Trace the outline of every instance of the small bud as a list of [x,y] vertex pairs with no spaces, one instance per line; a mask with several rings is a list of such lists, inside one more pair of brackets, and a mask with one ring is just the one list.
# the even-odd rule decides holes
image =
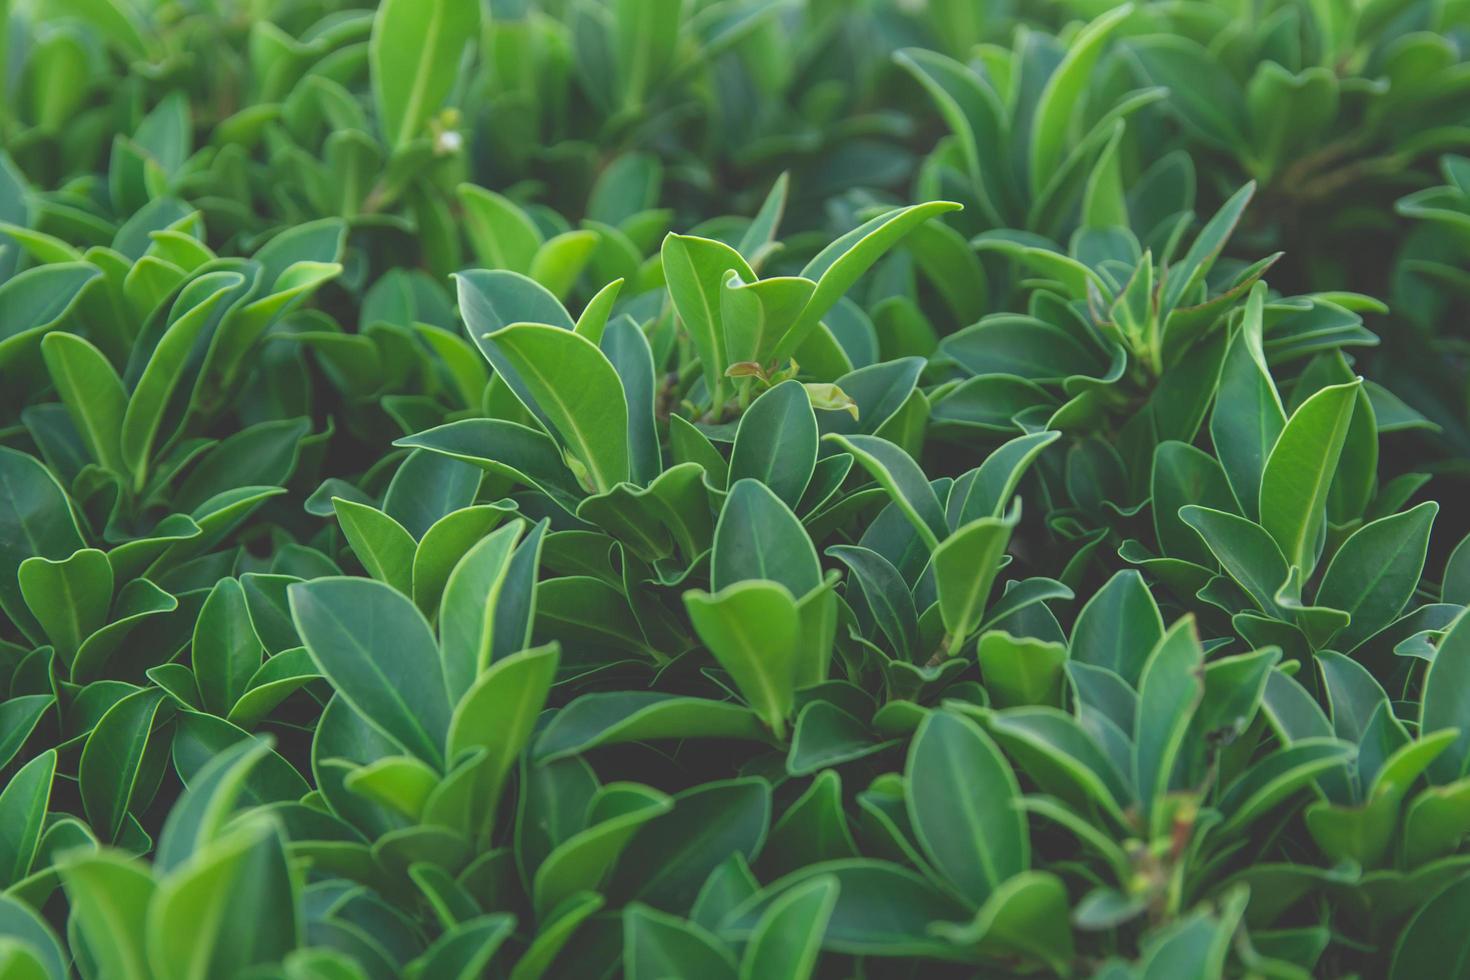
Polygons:
[[765,379],[765,371],[758,362],[750,361],[742,361],[730,365],[725,372],[726,377],[732,378],[753,377]]
[[839,387],[831,383],[808,383],[804,384],[813,408],[831,411],[847,411],[855,421],[859,419],[859,408],[856,402]]

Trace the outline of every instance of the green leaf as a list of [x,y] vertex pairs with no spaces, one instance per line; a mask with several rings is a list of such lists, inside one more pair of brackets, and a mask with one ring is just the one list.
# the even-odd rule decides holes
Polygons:
[[664,239],[661,250],[661,259],[670,299],[692,342],[699,359],[711,404],[718,407],[724,395],[728,342],[722,312],[722,296],[727,275],[733,271],[745,283],[753,282],[758,278],[738,252],[721,242],[702,237],[671,234]]
[[817,877],[791,888],[772,901],[756,923],[740,963],[740,980],[757,980],[768,977],[779,977],[785,980],[808,980],[816,967],[823,937],[836,905],[840,887],[835,877]]
[[1436,652],[1424,678],[1420,707],[1420,731],[1429,732],[1455,727],[1460,733],[1454,745],[1430,765],[1429,772],[1432,781],[1441,785],[1455,781],[1466,774],[1467,754],[1470,750],[1470,627],[1463,612],[1451,623],[1438,643]]
[[1069,655],[1073,661],[1108,669],[1135,687],[1147,657],[1164,634],[1164,625],[1157,605],[1139,573],[1134,570],[1126,569],[1117,573],[1084,605],[1077,618],[1071,635]]
[[810,480],[817,461],[818,429],[815,415],[804,387],[793,379],[775,386],[757,398],[740,420],[729,465],[729,480],[732,485],[742,479],[754,479],[764,484],[790,508],[797,506]]
[[39,556],[28,558],[19,565],[18,584],[28,606],[59,655],[69,663],[84,640],[105,623],[113,595],[113,572],[105,554],[95,549],[82,549],[62,561],[55,561]]
[[612,39],[614,62],[616,66],[621,108],[628,109],[639,107],[664,77],[674,59],[685,15],[685,6],[678,0],[653,0],[649,3],[638,0],[615,0],[612,9],[614,29]]
[[1018,705],[1057,705],[1061,704],[1062,686],[1067,650],[1063,644],[1026,637],[1016,637],[1002,631],[991,631],[982,635],[977,646],[977,657],[987,690],[996,706],[1001,708]]
[[982,517],[965,525],[943,540],[933,553],[932,564],[941,616],[950,641],[949,648],[951,655],[957,655],[961,647],[982,621],[994,580],[999,571],[1011,533],[1019,518],[1019,507],[1008,518]]
[[122,460],[132,474],[134,489],[143,488],[149,472],[149,459],[170,399],[183,376],[186,362],[195,343],[212,321],[215,309],[224,298],[237,290],[245,281],[238,273],[221,271],[203,274],[181,289],[168,315],[168,325],[148,359],[129,397],[120,432]]
[[9,888],[30,873],[36,856],[52,793],[57,757],[55,750],[47,750],[16,771],[0,793],[0,885]]
[[440,645],[451,699],[458,701],[490,663],[495,633],[495,613],[523,527],[520,522],[513,522],[495,531],[478,542],[456,563],[443,590],[439,608]]
[[595,891],[599,889],[633,834],[650,820],[672,809],[672,800],[661,792],[633,783],[614,783],[600,788],[587,807],[587,827],[558,845],[536,870],[533,886],[534,903],[540,919],[579,890]]
[[935,933],[957,944],[976,948],[982,955],[1002,959],[1018,956],[1045,964],[1062,976],[1067,973],[1075,954],[1066,889],[1061,879],[1051,873],[1027,871],[1008,879],[990,896],[971,922],[965,924],[935,923]]
[[723,668],[730,673],[742,695],[778,738],[784,738],[786,718],[793,712],[799,633],[799,620],[795,601],[785,586],[771,581],[752,580],[735,582],[713,595],[697,591],[685,592],[684,602],[696,632]]
[[0,606],[14,624],[23,629],[34,626],[36,641],[41,639],[39,627],[26,605],[18,581],[18,568],[28,558],[39,557],[61,562],[85,546],[65,492],[50,471],[33,457],[7,447],[0,447]]
[[877,436],[829,434],[823,437],[852,454],[882,488],[888,493],[931,551],[938,546],[940,539],[949,533],[944,511],[929,481],[912,456],[890,442]]
[[214,714],[223,715],[230,712],[250,684],[252,678],[262,665],[262,648],[250,618],[245,591],[237,579],[225,578],[218,581],[205,600],[195,624],[191,649],[192,664],[204,707]]
[[772,363],[775,346],[807,307],[817,285],[806,278],[781,276],[753,281],[743,281],[738,267],[725,272],[719,297],[725,359],[726,366],[750,363],[764,366]]
[[736,975],[735,959],[725,945],[697,924],[679,919],[640,904],[632,904],[624,912],[623,967],[627,980],[658,980],[665,977],[707,977],[713,980],[732,980]]
[[1398,617],[1413,596],[1423,569],[1431,528],[1440,506],[1435,502],[1427,501],[1407,511],[1366,524],[1347,539],[1332,558],[1316,594],[1316,604],[1348,612],[1352,619],[1333,639],[1333,646],[1344,651],[1350,651]]
[[0,368],[4,368],[31,347],[32,342],[61,321],[76,304],[88,284],[102,275],[101,270],[88,262],[42,265],[16,274],[0,285],[0,306],[6,310],[5,324],[0,329]]
[[1015,805],[1021,793],[1012,770],[993,740],[967,718],[945,711],[933,711],[924,719],[910,747],[906,768],[908,812],[921,847],[936,869],[975,907],[979,907],[1004,881],[1026,870],[1030,863],[1030,842],[1024,816]]
[[1153,520],[1159,547],[1166,557],[1185,560],[1213,569],[1211,553],[1196,531],[1191,529],[1181,517],[1182,507],[1196,505],[1227,513],[1237,513],[1236,502],[1225,474],[1216,460],[1191,445],[1176,441],[1166,441],[1158,445],[1154,452],[1151,482]]
[[459,923],[448,929],[417,959],[407,967],[411,972],[417,966],[417,976],[441,978],[448,980],[473,980],[484,975],[490,962],[514,929],[515,917],[504,913],[477,916]]
[[1286,422],[1283,406],[1266,362],[1263,346],[1263,310],[1266,292],[1265,283],[1257,283],[1251,291],[1240,326],[1231,341],[1223,367],[1210,424],[1211,439],[1235,495],[1248,519],[1259,520],[1261,479],[1268,457]]
[[586,468],[596,492],[605,492],[629,478],[628,406],[619,377],[605,355],[594,344],[568,330],[543,324],[518,323],[493,333],[490,339],[519,375],[536,406],[544,413],[563,446]]
[[1161,833],[1161,823],[1167,812],[1163,797],[1170,789],[1169,782],[1193,713],[1203,694],[1203,682],[1199,672],[1204,659],[1192,617],[1184,617],[1170,627],[1151,652],[1142,670],[1138,687],[1139,701],[1132,748],[1133,780],[1153,833]]
[[[905,664],[917,659],[915,647],[919,637],[918,615],[909,587],[901,575],[885,557],[869,548],[852,545],[834,545],[827,549],[827,554],[840,560],[851,569],[874,621],[886,638],[893,657]],[[856,601],[856,597],[849,591],[848,600]]]
[[558,712],[535,742],[535,753],[547,761],[555,761],[604,745],[661,739],[726,738],[767,741],[769,737],[758,715],[748,708],[733,703],[647,691],[622,691],[585,694]]
[[528,743],[555,676],[560,654],[559,646],[554,642],[543,646],[517,652],[492,663],[481,673],[456,706],[448,730],[448,755],[452,760],[473,749],[485,749],[486,757],[476,768],[475,815],[488,832],[504,782],[516,759]]
[[121,379],[105,355],[85,339],[68,333],[54,332],[43,338],[41,347],[48,372],[73,423],[82,437],[92,458],[105,468],[120,475],[126,472],[121,453],[121,429],[128,398]]
[[529,272],[533,258],[543,242],[543,236],[527,213],[512,201],[493,191],[470,184],[460,184],[455,192],[462,205],[467,234],[479,260],[489,268],[506,270],[524,275]]
[[762,846],[771,816],[771,786],[755,776],[707,782],[674,795],[674,809],[643,824],[624,850],[605,892],[611,900],[643,901],[660,908],[689,908],[711,871],[737,853],[749,860]]
[[395,150],[420,134],[428,119],[439,109],[453,86],[460,66],[460,55],[467,41],[477,34],[480,18],[480,5],[472,0],[388,0],[379,7],[374,18],[368,53],[374,96],[384,137]]
[[133,797],[145,755],[159,711],[165,700],[163,693],[155,689],[142,689],[120,700],[103,715],[87,740],[82,752],[78,770],[81,797],[89,822],[102,838],[110,842],[117,840],[129,811],[135,804]]
[[[798,349],[827,313],[870,267],[914,228],[936,215],[962,209],[960,204],[940,201],[894,209],[877,216],[833,242],[814,257],[802,270],[801,277],[816,281],[817,286],[801,315],[778,342],[772,353],[774,359],[784,359]],[[748,282],[755,277],[742,275]]]
[[1169,269],[1167,277],[1162,287],[1160,300],[1161,314],[1166,316],[1177,308],[1195,284],[1203,280],[1210,270],[1230,237],[1255,192],[1255,182],[1248,182],[1230,197],[1204,227],[1184,257]]
[[1316,564],[1318,537],[1324,524],[1327,496],[1353,413],[1360,381],[1322,388],[1292,413],[1271,451],[1262,474],[1260,504],[1262,524],[1280,546],[1288,564],[1301,568],[1305,576]]
[[398,523],[415,540],[422,539],[437,521],[474,503],[483,475],[481,470],[468,462],[425,450],[417,450],[410,453],[396,471],[384,495],[382,511]]
[[374,579],[390,586],[404,595],[412,594],[412,565],[417,546],[412,535],[395,520],[377,508],[338,497],[332,497],[332,505],[349,545],[363,566]]
[[0,703],[0,765],[8,765],[14,759],[46,713],[55,703],[55,697],[50,694],[12,695]]
[[145,943],[147,912],[157,888],[147,866],[131,857],[112,851],[72,852],[59,866],[75,922],[97,964],[100,974],[125,980],[148,980],[151,976],[146,956]]
[[165,980],[204,980],[209,977],[235,974],[253,966],[275,963],[298,944],[300,928],[295,887],[287,861],[285,847],[274,820],[259,814],[245,818],[238,827],[210,844],[159,884],[147,918],[147,951],[153,975]]
[[830,916],[823,942],[824,950],[846,954],[909,958],[928,957],[956,958],[956,947],[929,932],[932,924],[963,919],[969,910],[949,893],[910,869],[888,861],[858,858],[815,863],[773,882],[732,913],[723,932],[733,938],[748,937],[776,897],[806,881],[831,876],[838,881],[838,900]]
[[574,332],[595,344],[600,344],[614,305],[624,283],[624,279],[615,279],[600,289],[587,304],[575,323]]
[[51,980],[65,980],[70,976],[67,957],[60,942],[44,919],[17,898],[6,894],[0,894],[0,937],[4,937],[3,942],[12,943],[26,955],[0,958],[0,965],[16,968],[18,977],[30,978],[37,976],[34,965],[25,973],[19,963],[39,964],[43,971],[39,975]]
[[[988,728],[997,740],[1023,762],[1023,769],[1046,791],[1082,811],[1095,804],[1120,823],[1127,823],[1123,807],[1133,802],[1133,795],[1127,779],[1114,763],[1117,753],[1108,754],[1076,718],[1056,708],[1039,706],[1008,709],[990,716]],[[1127,868],[1129,863],[1118,847],[1118,859],[1110,863]],[[1108,843],[1099,850],[1106,856],[1115,845]],[[1095,731],[1104,731],[1092,719],[1089,726]],[[1051,807],[1067,808],[1060,803],[1053,801]]]
[[428,624],[409,599],[381,583],[363,579],[328,577],[292,585],[288,594],[293,620],[313,661],[339,692],[372,726],[427,763],[442,770],[445,760],[445,739],[450,723],[450,709],[439,652]]
[[440,606],[447,581],[460,560],[492,531],[506,516],[515,512],[514,504],[508,500],[491,504],[474,505],[458,509],[438,519],[425,532],[415,550],[412,573],[414,601],[427,616],[433,617]]
[[1428,898],[1407,922],[1395,945],[1387,976],[1392,980],[1404,980],[1431,975],[1448,976],[1462,976],[1470,959],[1470,941],[1461,925],[1470,909],[1470,879],[1462,878]]
[[599,241],[599,233],[589,230],[573,230],[555,236],[546,241],[537,251],[528,274],[530,278],[544,286],[551,294],[559,299],[565,298],[592,257]]
[[1287,580],[1289,568],[1274,540],[1261,526],[1238,516],[1204,507],[1190,505],[1179,509],[1180,518],[1199,533],[1228,575],[1247,592],[1261,609],[1271,615],[1286,618],[1277,601],[1277,594]]
[[427,800],[439,783],[438,773],[412,756],[386,756],[366,765],[352,770],[345,775],[344,784],[347,789],[397,811],[412,820],[420,821]]
[[1008,441],[989,454],[969,479],[968,487],[961,493],[966,477],[957,480],[951,492],[947,517],[952,528],[986,516],[998,518],[1005,516],[1022,477],[1041,453],[1061,436],[1059,432],[1047,431],[1025,435]]
[[1105,44],[1121,22],[1133,12],[1132,4],[1124,4],[1100,16],[1084,27],[1072,40],[1063,59],[1049,78],[1037,101],[1032,122],[1029,162],[1030,181],[1033,195],[1039,195],[1063,159],[1076,107],[1093,76],[1093,69]]
[[780,583],[794,596],[804,596],[821,583],[821,571],[816,552],[807,533],[791,510],[764,484],[752,479],[743,479],[732,485],[716,525],[711,563],[711,583],[716,592],[748,579],[762,579]]

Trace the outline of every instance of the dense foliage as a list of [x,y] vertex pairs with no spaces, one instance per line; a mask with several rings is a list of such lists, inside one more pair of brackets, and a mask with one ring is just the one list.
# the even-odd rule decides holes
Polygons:
[[382,0],[0,0],[0,946],[0,980],[272,978],[875,978],[1028,975],[1136,978],[1470,975],[1470,426],[1463,321],[1470,307],[1470,17],[1464,0]]

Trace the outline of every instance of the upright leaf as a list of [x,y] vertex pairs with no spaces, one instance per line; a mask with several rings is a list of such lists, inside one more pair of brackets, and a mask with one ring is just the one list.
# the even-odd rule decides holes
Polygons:
[[477,35],[480,18],[480,4],[474,0],[387,0],[377,9],[368,46],[368,59],[381,130],[390,146],[396,149],[422,133],[423,127],[444,102],[455,82],[465,44]]
[[629,478],[628,406],[621,381],[611,363],[595,345],[571,331],[543,324],[518,323],[493,333],[490,339],[518,373],[534,402],[546,418],[571,458],[584,467],[596,492],[605,492]]
[[1278,544],[1287,561],[1307,574],[1316,563],[1317,539],[1324,525],[1327,496],[1352,416],[1360,381],[1322,388],[1299,407],[1288,420],[1269,455],[1262,476],[1260,502],[1262,524]]
[[313,661],[343,697],[374,727],[429,764],[442,769],[445,761],[445,737],[450,723],[450,708],[441,660],[430,628],[411,600],[382,583],[364,579],[329,577],[295,584],[288,593],[293,620]]

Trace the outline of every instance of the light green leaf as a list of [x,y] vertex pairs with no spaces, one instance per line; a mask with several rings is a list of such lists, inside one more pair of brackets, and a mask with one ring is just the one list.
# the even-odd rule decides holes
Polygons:
[[1260,505],[1263,525],[1279,545],[1288,564],[1298,566],[1306,576],[1316,564],[1317,540],[1324,524],[1327,495],[1348,430],[1361,381],[1329,386],[1315,393],[1291,415],[1269,455],[1262,475]]
[[571,331],[543,324],[518,323],[495,332],[490,339],[514,368],[536,404],[567,451],[585,467],[597,492],[605,492],[629,478],[628,406],[620,379],[605,355],[589,341]]
[[480,19],[480,4],[474,0],[387,0],[377,9],[368,48],[368,58],[381,129],[389,145],[395,150],[422,133],[423,127],[448,96],[460,68],[460,55],[468,41],[477,35]]

